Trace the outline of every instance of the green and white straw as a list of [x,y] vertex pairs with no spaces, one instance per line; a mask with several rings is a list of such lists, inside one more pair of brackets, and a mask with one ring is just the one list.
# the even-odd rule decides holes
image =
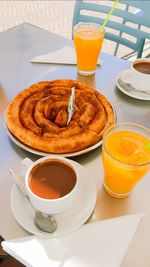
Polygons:
[[146,148],[150,149],[150,142],[146,144]]
[[101,27],[100,26],[99,32],[103,31],[103,30],[107,23],[114,10],[117,5],[119,1],[120,0],[115,0],[115,1],[109,13],[104,21],[104,22]]

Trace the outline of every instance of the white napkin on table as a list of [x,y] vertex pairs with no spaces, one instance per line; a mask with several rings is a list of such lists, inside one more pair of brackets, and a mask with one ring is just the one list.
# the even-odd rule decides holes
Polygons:
[[[50,53],[41,55],[34,57],[31,61],[31,63],[44,63],[61,64],[71,64],[75,65],[76,63],[76,55],[74,47],[69,46],[65,46],[61,49],[56,51],[54,51]],[[98,65],[102,63],[99,59],[98,64]]]
[[138,225],[143,215],[139,214],[140,215],[129,215],[107,220],[86,224],[76,231],[65,236],[54,238],[40,238],[32,235],[27,237],[8,241],[3,241],[2,244],[4,250],[27,266],[38,267],[101,267],[119,267],[132,239]]

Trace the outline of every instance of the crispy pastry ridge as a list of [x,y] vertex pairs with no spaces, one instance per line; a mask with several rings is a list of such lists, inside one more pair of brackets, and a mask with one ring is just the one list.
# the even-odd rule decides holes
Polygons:
[[[71,80],[53,80],[55,81],[40,82],[30,86],[30,87],[20,92],[9,104],[6,111],[6,123],[9,130],[13,135],[17,139],[24,144],[34,149],[49,153],[64,154],[79,151],[89,147],[100,141],[106,128],[114,123],[114,113],[111,105],[105,96],[100,93],[93,88],[77,81]],[[67,117],[68,119],[67,109],[72,87],[75,87],[75,110],[71,122],[67,126]]]

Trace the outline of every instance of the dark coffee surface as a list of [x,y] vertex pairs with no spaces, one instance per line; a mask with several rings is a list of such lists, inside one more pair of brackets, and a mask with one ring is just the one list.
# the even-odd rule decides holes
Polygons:
[[150,62],[138,62],[140,63],[135,63],[134,66],[135,69],[140,72],[146,74],[150,74]]
[[72,167],[59,161],[55,160],[47,160],[35,166],[30,173],[29,182],[29,186],[32,192],[38,196],[42,198],[49,199],[54,199],[62,197],[68,194],[74,187],[76,183],[76,175]]

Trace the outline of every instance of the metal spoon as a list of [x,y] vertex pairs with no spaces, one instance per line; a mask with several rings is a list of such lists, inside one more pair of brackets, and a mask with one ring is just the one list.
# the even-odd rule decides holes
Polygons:
[[35,217],[34,221],[37,227],[41,230],[45,232],[52,233],[56,231],[57,227],[56,221],[54,217],[52,215],[48,215],[43,213],[39,211],[37,211],[35,215]]
[[57,228],[57,224],[55,218],[51,215],[46,214],[36,210],[30,201],[30,200],[27,194],[23,184],[20,180],[18,176],[16,174],[12,169],[9,169],[9,171],[12,175],[15,180],[16,185],[17,185],[21,192],[25,196],[32,207],[35,211],[35,216],[34,221],[37,227],[41,230],[45,232],[51,233],[55,232]]

